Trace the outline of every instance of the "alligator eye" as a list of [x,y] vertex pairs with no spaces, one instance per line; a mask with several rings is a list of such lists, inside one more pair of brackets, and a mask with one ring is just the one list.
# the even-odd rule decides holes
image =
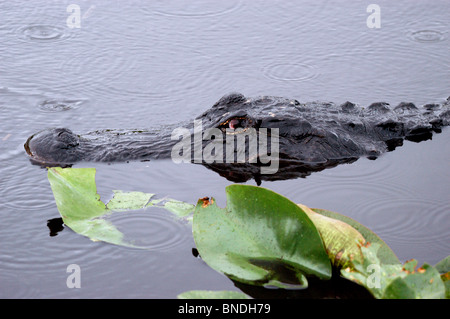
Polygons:
[[[238,133],[244,131],[245,131],[250,127],[252,126],[252,120],[246,117],[234,117],[236,118],[231,118],[220,124],[219,127],[224,132],[228,129],[235,130],[234,134],[235,133]],[[232,132],[228,132],[226,133],[230,133]]]
[[229,121],[228,124],[229,128],[234,129],[238,128],[240,123],[240,120],[236,119],[233,119]]

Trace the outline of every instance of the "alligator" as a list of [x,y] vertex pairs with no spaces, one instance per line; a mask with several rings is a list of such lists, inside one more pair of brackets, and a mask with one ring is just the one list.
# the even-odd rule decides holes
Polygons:
[[[223,97],[191,123],[181,123],[152,130],[104,130],[78,135],[65,128],[53,128],[44,130],[29,137],[25,144],[25,149],[32,162],[45,166],[68,166],[81,161],[117,162],[140,160],[144,161],[174,157],[173,148],[180,144],[180,137],[174,136],[174,129],[182,127],[193,137],[185,136],[193,148],[186,150],[194,154],[194,135],[198,133],[198,122],[203,133],[214,128],[215,135],[208,138],[200,138],[202,147],[206,146],[207,142],[226,143],[226,137],[247,134],[249,129],[259,132],[264,132],[267,139],[276,138],[278,142],[277,149],[272,150],[269,142],[267,153],[273,152],[277,154],[277,172],[270,174],[262,174],[260,168],[269,165],[259,157],[251,162],[248,156],[244,162],[216,161],[194,161],[191,155],[191,162],[199,163],[234,182],[244,182],[253,178],[260,184],[261,180],[274,180],[304,177],[312,173],[344,163],[351,163],[362,157],[373,159],[402,145],[404,140],[418,142],[430,139],[434,133],[440,133],[443,127],[450,125],[450,97],[445,101],[423,105],[419,107],[409,102],[403,102],[393,108],[387,102],[376,102],[364,108],[348,101],[340,105],[330,102],[311,102],[301,103],[297,100],[270,96],[249,98],[239,93],[231,93]],[[223,133],[224,139],[218,138],[217,130]],[[248,148],[245,152],[249,156]]]

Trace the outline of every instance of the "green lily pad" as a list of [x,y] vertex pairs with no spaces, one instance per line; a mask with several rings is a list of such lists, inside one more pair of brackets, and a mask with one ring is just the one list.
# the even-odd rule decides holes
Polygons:
[[186,216],[194,210],[194,205],[185,203],[170,199],[158,199],[152,200],[154,194],[138,192],[130,192],[114,191],[114,197],[106,204],[101,201],[97,191],[95,180],[96,169],[92,168],[66,168],[54,167],[48,169],[48,178],[55,198],[56,204],[65,225],[77,233],[87,237],[94,241],[102,241],[117,245],[139,248],[144,248],[135,245],[131,242],[125,240],[123,234],[109,221],[105,217],[113,213],[125,213],[129,211],[148,208],[146,207],[156,206],[164,208],[180,217]]
[[307,287],[307,281],[306,276],[313,275],[323,279],[329,279],[331,275],[331,264],[324,247],[321,237],[314,224],[301,208],[286,198],[274,192],[264,188],[247,185],[231,185],[226,188],[227,200],[227,208],[221,208],[217,206],[214,199],[210,200],[206,198],[199,200],[195,209],[193,220],[193,233],[197,248],[203,260],[212,268],[229,276],[231,279],[252,284],[282,287]]

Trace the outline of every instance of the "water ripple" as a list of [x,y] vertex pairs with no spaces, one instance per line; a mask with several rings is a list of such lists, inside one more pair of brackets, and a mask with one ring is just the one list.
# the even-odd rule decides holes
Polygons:
[[370,160],[362,158],[348,166],[339,166],[333,169],[326,170],[317,177],[320,178],[327,179],[323,182],[349,182],[356,181],[354,182],[371,180],[371,183],[384,181],[392,179],[392,175],[386,173],[396,174],[392,167],[394,163],[384,156],[374,160]]
[[[4,199],[3,205],[9,209],[20,210],[32,210],[48,208],[54,206],[54,202],[53,195],[50,189],[42,186],[47,181],[46,170],[40,169],[38,174],[29,172],[37,168],[26,162],[27,165],[23,167],[14,169],[1,169],[2,176],[1,178],[0,197]],[[17,161],[16,156],[10,160],[1,162],[7,167],[14,167],[14,163]]]
[[313,65],[303,63],[287,62],[280,62],[276,61],[273,63],[271,63],[263,67],[263,73],[265,77],[276,80],[281,81],[307,81],[315,78],[319,75],[316,69]]
[[189,228],[183,222],[179,221],[164,209],[152,207],[142,211],[138,211],[123,213],[117,213],[107,218],[113,224],[123,233],[126,241],[131,242],[135,245],[150,250],[168,250],[185,242],[191,235]]
[[22,274],[18,274],[14,273],[14,270],[10,272],[2,270],[0,277],[0,287],[3,287],[0,291],[0,298],[14,298],[23,299],[40,298],[41,294],[40,290],[31,283],[26,280]]
[[444,23],[439,21],[415,21],[407,25],[407,36],[410,40],[421,43],[431,43],[440,42],[446,40],[446,35],[448,30],[448,26]]
[[154,13],[159,15],[175,17],[209,17],[227,14],[236,10],[241,6],[241,0],[236,0],[220,2],[215,1],[207,2],[201,1],[203,2],[195,1],[187,2],[183,1],[181,5],[174,5],[166,1],[161,0],[157,1],[152,1],[150,7],[143,7],[142,10],[147,13]]
[[410,39],[414,40],[414,41],[426,43],[444,41],[445,39],[445,34],[446,33],[435,30],[421,30],[417,31],[411,32],[409,34]]
[[384,239],[401,243],[417,244],[430,246],[437,242],[446,242],[444,251],[450,248],[448,240],[450,236],[448,217],[450,210],[450,203],[446,202],[434,202],[411,198],[393,198],[386,199],[367,201],[357,209],[365,210],[365,219],[368,225],[375,225],[371,228]]
[[[279,25],[285,26],[291,29],[300,29],[303,27],[303,23],[316,23],[317,19],[325,12],[327,12],[327,1],[319,2],[305,2],[300,5],[294,1],[274,0],[262,0],[258,1],[246,1],[247,10],[254,12],[259,18],[264,16],[264,24]],[[294,19],[291,13],[296,12],[295,18]]]
[[38,104],[38,109],[44,112],[58,112],[67,111],[79,108],[85,101],[86,100],[68,99],[47,99]]
[[[84,54],[73,55],[69,58],[63,60],[59,67],[62,72],[69,75],[66,80],[59,84],[62,89],[69,87],[74,90],[76,89],[87,88],[94,91],[93,93],[99,93],[96,91],[97,87],[95,84],[106,85],[112,81],[119,79],[133,69],[135,60],[123,55],[119,52],[107,52],[103,50],[97,50],[94,52],[87,52]],[[109,55],[108,63],[105,63],[105,55]]]
[[32,41],[51,42],[64,40],[68,38],[71,33],[66,31],[70,29],[59,26],[49,25],[29,25],[24,27],[19,28],[18,32],[20,33],[20,38],[27,41]]

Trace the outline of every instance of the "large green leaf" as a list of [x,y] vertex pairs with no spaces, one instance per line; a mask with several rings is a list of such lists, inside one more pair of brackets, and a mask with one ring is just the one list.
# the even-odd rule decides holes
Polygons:
[[364,237],[365,241],[374,244],[379,244],[380,246],[377,252],[377,256],[382,264],[399,264],[400,262],[397,256],[392,250],[381,238],[368,228],[349,217],[332,211],[321,209],[317,209],[313,208],[312,210],[317,213],[330,218],[341,221],[351,226],[355,229]]
[[131,242],[125,240],[123,235],[111,222],[104,218],[110,214],[118,212],[125,213],[131,210],[144,209],[148,207],[155,206],[165,208],[180,217],[184,217],[193,211],[194,207],[193,205],[170,199],[158,199],[152,200],[154,194],[138,192],[130,192],[114,191],[114,196],[106,205],[101,201],[97,191],[95,180],[96,169],[92,168],[63,168],[55,167],[48,169],[48,176],[58,209],[63,219],[64,224],[74,231],[95,241],[103,241],[113,244],[138,248],[143,248],[135,245]]
[[213,198],[199,200],[195,209],[193,220],[193,233],[197,248],[203,260],[211,267],[235,280],[254,284],[279,286],[283,287],[300,286],[307,286],[307,281],[305,275],[314,275],[323,279],[329,279],[331,275],[331,264],[324,247],[321,237],[314,224],[301,208],[286,198],[274,192],[264,188],[247,185],[231,185],[226,188],[227,200],[227,208],[221,208],[217,206]]

